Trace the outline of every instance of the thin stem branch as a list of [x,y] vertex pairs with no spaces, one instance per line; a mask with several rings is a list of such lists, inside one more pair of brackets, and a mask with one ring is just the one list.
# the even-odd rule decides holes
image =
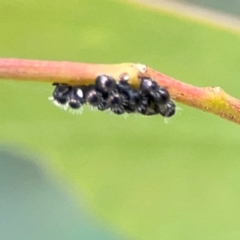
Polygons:
[[186,105],[200,109],[204,111],[212,113],[230,121],[240,124],[240,100],[237,99],[229,95],[225,92],[219,87],[198,87],[178,81],[154,70],[150,68],[148,68],[149,77],[150,76],[162,86],[168,89],[173,99]]
[[97,76],[102,74],[106,74],[111,76],[117,80],[124,75],[128,75],[130,78],[130,84],[134,87],[138,87],[142,77],[150,77],[156,81],[160,85],[167,88],[172,98],[177,101],[182,103],[217,115],[230,121],[240,124],[240,101],[224,92],[220,87],[207,87],[203,88],[197,87],[178,81],[152,69],[151,68],[141,64],[128,63],[116,64],[98,64],[84,63],[68,62],[46,61],[33,60],[15,59],[0,59],[0,79],[25,80],[43,82],[52,82],[65,83],[75,85],[92,84]]
[[64,61],[60,62],[54,61],[27,60],[23,59],[0,59],[0,78],[4,79],[25,80],[43,82],[53,82],[66,83],[74,85],[81,84],[87,84],[91,83],[96,76],[103,74],[107,74],[112,76],[116,78],[124,72],[128,72],[132,76],[137,74],[136,70],[132,72],[134,70],[131,66],[131,64],[117,64],[113,65],[101,64],[92,64],[86,63],[68,62]]

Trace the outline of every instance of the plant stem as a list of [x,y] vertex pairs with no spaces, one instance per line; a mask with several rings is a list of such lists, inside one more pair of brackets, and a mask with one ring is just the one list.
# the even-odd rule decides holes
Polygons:
[[224,92],[220,87],[198,87],[187,84],[176,80],[154,70],[148,67],[148,72],[149,76],[154,79],[162,86],[168,89],[173,99],[186,105],[200,109],[204,111],[212,113],[230,121],[240,124],[240,100],[233,97]]
[[100,64],[82,63],[70,62],[44,61],[36,60],[14,59],[4,59],[0,59],[0,79],[25,80],[43,82],[53,82],[64,83],[72,85],[77,85],[92,84],[97,76],[103,74],[109,75],[118,80],[123,75],[128,75],[130,78],[130,84],[135,87],[139,86],[141,76],[142,77],[150,77],[156,81],[159,85],[168,89],[172,99],[182,103],[214,114],[233,122],[240,124],[240,101],[227,94],[219,87],[209,87],[203,88],[197,87],[178,81],[152,69],[144,65],[131,63],[113,64]]
[[44,61],[36,60],[14,59],[0,59],[0,78],[7,79],[21,80],[25,80],[43,82],[51,82],[66,83],[74,85],[81,84],[87,84],[92,83],[96,76],[103,74],[107,74],[116,78],[124,72],[127,72],[131,75],[137,74],[136,69],[134,73],[131,71],[135,70],[130,66],[132,64],[119,64],[111,65],[82,63],[70,62]]

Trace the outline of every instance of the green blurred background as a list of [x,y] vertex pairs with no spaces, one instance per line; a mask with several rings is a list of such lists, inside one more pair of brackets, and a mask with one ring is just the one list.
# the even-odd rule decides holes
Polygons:
[[[189,240],[196,239],[213,240],[230,239],[240,239],[240,169],[239,126],[212,115],[178,104],[179,111],[169,124],[164,123],[164,119],[160,117],[151,117],[131,116],[127,118],[85,109],[83,114],[79,116],[69,114],[53,106],[46,98],[51,95],[53,88],[50,84],[29,83],[25,82],[0,81],[0,156],[2,177],[0,188],[0,229],[4,225],[5,231],[0,230],[0,239],[7,239],[140,239]],[[112,0],[11,0],[0,0],[0,57],[8,57],[49,60],[64,60],[99,63],[139,62],[144,63],[166,74],[194,85],[203,86],[220,86],[233,95],[240,98],[240,73],[239,69],[240,55],[240,35],[223,29],[128,2]],[[48,232],[46,236],[34,236],[26,230],[31,222],[30,228]],[[30,184],[34,181],[38,182],[30,188],[25,187],[26,182]],[[39,197],[32,192],[39,188]],[[18,231],[15,226],[19,224],[23,226]],[[37,209],[34,216],[26,217]],[[45,179],[42,184],[35,179]],[[12,195],[17,189],[19,194]],[[30,177],[21,178],[17,175]],[[43,175],[36,173],[44,171]]]

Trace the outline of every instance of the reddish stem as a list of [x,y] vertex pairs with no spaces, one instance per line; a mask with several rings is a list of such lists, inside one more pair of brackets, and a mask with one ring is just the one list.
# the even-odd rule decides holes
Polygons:
[[105,74],[109,75],[118,80],[123,75],[128,75],[130,78],[130,84],[135,87],[138,87],[140,78],[144,76],[150,77],[156,81],[162,86],[168,89],[172,98],[177,101],[187,105],[207,111],[234,122],[240,124],[240,101],[230,96],[218,87],[213,88],[209,87],[203,88],[196,87],[176,80],[154,70],[144,65],[131,63],[113,64],[96,64],[86,63],[66,62],[14,59],[0,59],[0,79],[28,80],[32,81],[65,83],[73,85],[92,84],[98,75]]
[[14,59],[0,59],[0,78],[20,80],[26,80],[44,82],[52,82],[67,83],[75,85],[76,84],[87,84],[93,80],[97,76],[103,74],[108,74],[114,76],[120,75],[123,71],[132,71],[131,67],[126,64],[106,65],[108,64],[95,64],[83,63],[71,62],[43,61],[36,60]]
[[162,86],[166,87],[170,92],[172,97],[177,101],[182,103],[214,114],[233,122],[240,124],[240,101],[224,92],[220,87],[206,87],[202,88],[193,86],[176,80],[156,71],[152,69],[148,68],[148,74],[154,79]]

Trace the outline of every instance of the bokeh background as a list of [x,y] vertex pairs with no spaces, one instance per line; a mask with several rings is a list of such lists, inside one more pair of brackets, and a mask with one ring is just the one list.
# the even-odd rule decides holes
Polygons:
[[[89,239],[157,239],[172,240],[178,239],[231,240],[240,239],[240,167],[239,126],[207,113],[178,104],[180,109],[167,125],[160,116],[152,117],[130,116],[126,118],[87,109],[80,116],[72,115],[53,106],[47,99],[53,90],[51,84],[7,81],[0,81],[0,239],[8,240]],[[109,0],[0,0],[0,57],[8,57],[47,60],[63,60],[98,63],[140,62],[148,65],[166,74],[191,84],[202,86],[220,86],[234,96],[240,98],[240,73],[239,69],[240,55],[240,36],[237,32],[166,12],[160,8],[148,7],[125,1]]]

